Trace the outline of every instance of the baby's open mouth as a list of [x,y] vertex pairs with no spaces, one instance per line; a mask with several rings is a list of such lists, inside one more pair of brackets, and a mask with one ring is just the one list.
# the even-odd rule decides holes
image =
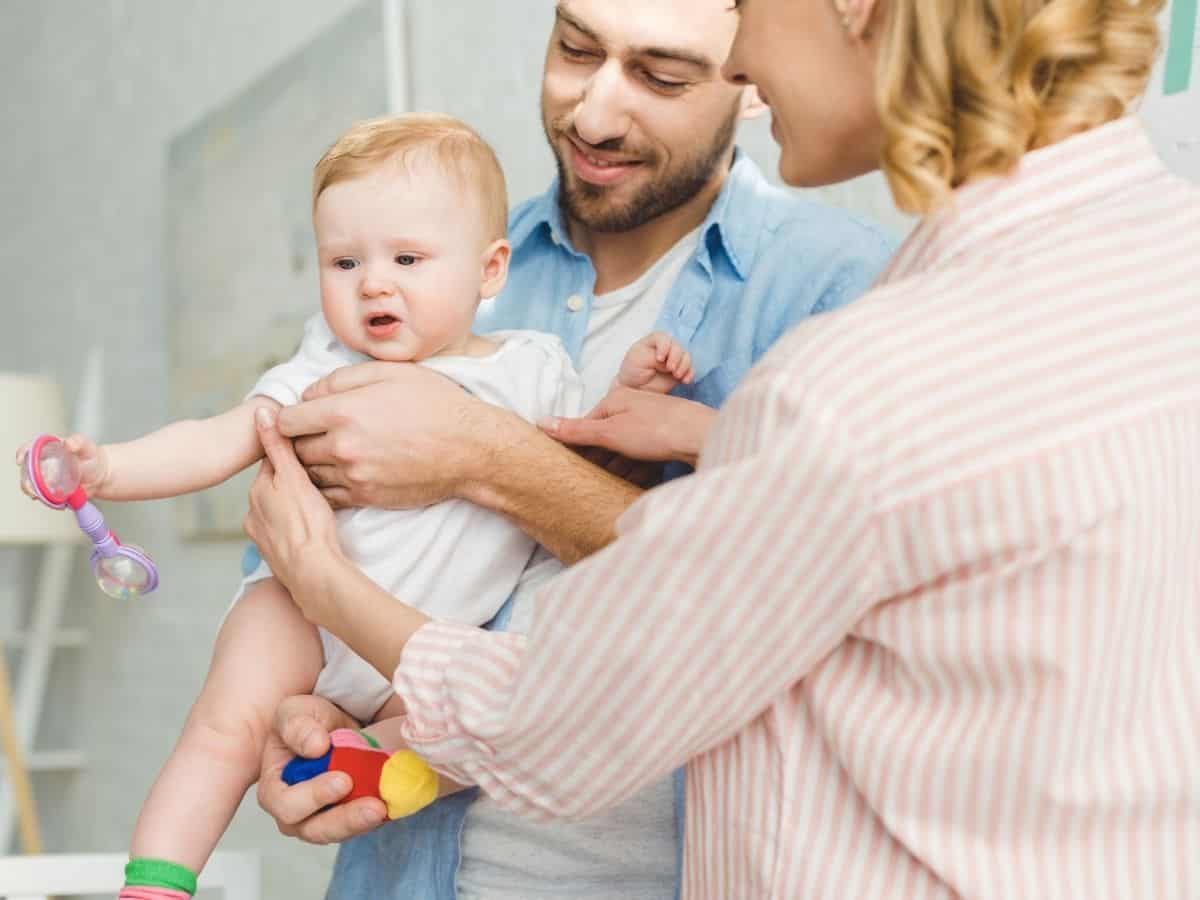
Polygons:
[[400,319],[390,314],[376,314],[368,317],[366,321],[366,332],[372,339],[384,340],[393,337],[400,328],[402,323]]

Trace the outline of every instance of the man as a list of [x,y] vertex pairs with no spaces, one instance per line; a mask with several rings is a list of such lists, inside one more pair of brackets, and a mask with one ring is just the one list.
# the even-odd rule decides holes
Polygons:
[[[593,403],[601,401],[628,346],[654,329],[669,332],[692,353],[696,378],[669,397],[627,391],[605,398],[588,421],[546,424],[561,440],[623,449],[606,435],[606,425],[631,416],[662,420],[662,442],[639,455],[676,463],[694,462],[716,409],[769,346],[800,319],[846,304],[867,289],[891,249],[879,231],[775,189],[733,144],[737,122],[766,111],[752,90],[724,83],[719,72],[736,30],[736,15],[725,0],[560,0],[547,52],[542,93],[543,124],[560,172],[548,192],[515,210],[509,231],[514,253],[507,290],[480,311],[479,329],[530,328],[559,333],[580,370]],[[335,504],[401,507],[460,496],[507,514],[556,557],[570,564],[610,542],[617,517],[639,496],[639,490],[521,423],[474,402],[423,369],[367,365],[337,373],[314,391],[315,400],[282,413],[279,423],[328,499]],[[662,783],[585,825],[538,826],[507,816],[472,791],[444,799],[417,816],[371,832],[343,846],[329,897],[525,898],[553,883],[556,897],[674,897],[680,817],[670,783]],[[289,832],[316,841],[343,839],[381,822],[381,810],[367,801],[307,818],[346,791],[334,789],[332,776],[285,790],[277,773],[288,752],[278,744],[265,760],[259,800]],[[280,715],[292,743],[304,728],[326,729],[337,720],[315,701]],[[500,615],[497,626],[528,622],[531,610],[521,603]],[[412,469],[435,457],[439,473],[414,481]]]

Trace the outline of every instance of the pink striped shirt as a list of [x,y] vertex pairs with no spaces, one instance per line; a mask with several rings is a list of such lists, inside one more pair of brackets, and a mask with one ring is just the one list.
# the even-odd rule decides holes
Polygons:
[[614,804],[686,761],[688,811],[684,892],[687,898],[1192,898],[1200,891],[1200,190],[1166,172],[1136,121],[1124,120],[1028,155],[1016,176],[973,184],[913,233],[874,292],[844,310],[798,327],[758,366],[718,418],[697,474],[649,493],[621,519],[619,541],[563,574],[544,590],[529,639],[443,624],[425,626],[408,644],[394,682],[409,708],[408,739],[437,767],[528,816],[577,817]]

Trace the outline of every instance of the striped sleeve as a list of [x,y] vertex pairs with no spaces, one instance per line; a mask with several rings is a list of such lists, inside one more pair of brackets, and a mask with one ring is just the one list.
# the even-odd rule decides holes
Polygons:
[[408,642],[394,682],[409,711],[406,738],[431,764],[460,781],[478,784],[499,803],[534,818],[577,818],[617,804],[684,761],[728,740],[837,645],[871,604],[876,561],[873,530],[849,440],[833,414],[791,386],[796,380],[767,370],[750,380],[722,411],[698,473],[650,492],[622,517],[617,542],[557,577],[540,593],[529,639],[446,624],[427,625]]

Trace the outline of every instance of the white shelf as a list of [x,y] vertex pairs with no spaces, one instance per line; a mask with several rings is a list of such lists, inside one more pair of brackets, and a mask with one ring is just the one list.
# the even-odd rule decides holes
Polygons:
[[[28,756],[26,760],[27,766],[31,772],[67,772],[79,770],[86,766],[86,756],[82,751],[66,750],[56,750],[52,751],[36,751]],[[5,767],[0,762],[0,776],[4,775]]]
[[[52,639],[52,646],[56,649],[78,648],[84,646],[87,642],[88,637],[87,632],[82,629],[59,629]],[[23,651],[29,647],[31,638],[27,632],[18,632],[0,639],[0,643],[7,649]]]

